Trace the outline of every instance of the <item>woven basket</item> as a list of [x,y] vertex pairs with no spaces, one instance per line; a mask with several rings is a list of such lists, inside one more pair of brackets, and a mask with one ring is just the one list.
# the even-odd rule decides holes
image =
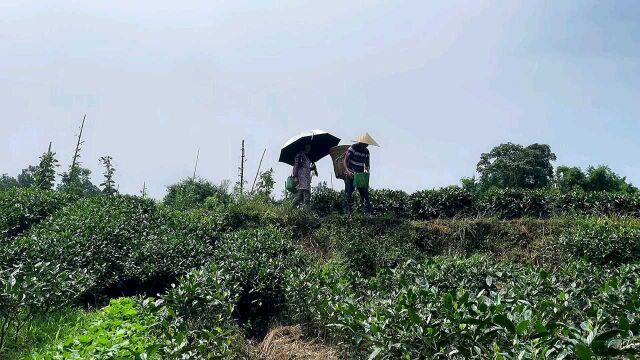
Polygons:
[[343,162],[346,152],[350,146],[346,145],[334,146],[336,147],[331,148],[329,152],[332,159],[333,166],[335,175],[335,177],[339,179],[343,179],[346,177],[346,173]]

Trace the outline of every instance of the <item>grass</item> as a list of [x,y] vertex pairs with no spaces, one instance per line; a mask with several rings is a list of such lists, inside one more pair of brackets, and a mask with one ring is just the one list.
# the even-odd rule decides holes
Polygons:
[[[8,359],[23,359],[33,353],[57,343],[73,332],[73,329],[85,323],[88,318],[88,312],[80,308],[69,307],[48,314],[35,317],[20,333],[17,339],[10,340],[4,356]],[[0,358],[4,358],[2,354],[0,354]]]

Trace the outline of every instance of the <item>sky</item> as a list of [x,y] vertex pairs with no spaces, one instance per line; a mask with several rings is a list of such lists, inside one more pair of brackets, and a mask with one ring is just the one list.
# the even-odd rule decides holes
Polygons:
[[[15,175],[25,166],[36,163],[51,141],[64,170],[69,167],[81,118],[86,114],[81,164],[93,171],[94,183],[100,183],[102,170],[97,158],[112,155],[117,170],[116,179],[122,193],[139,194],[145,182],[152,197],[162,198],[167,186],[192,175],[197,151],[201,149],[197,174],[214,182],[237,179],[241,140],[246,140],[247,176],[252,183],[262,152],[267,149],[262,169],[274,168],[279,189],[292,168],[277,161],[281,145],[301,131],[320,128],[342,138],[345,144],[366,130],[382,147],[372,149],[372,187],[414,190],[458,184],[461,177],[473,176],[480,154],[503,142],[549,144],[559,159],[554,165],[586,166],[606,164],[638,186],[640,179],[638,163],[640,123],[640,5],[635,1],[480,1],[378,1],[241,1],[121,1],[3,0],[0,9],[0,172]],[[329,158],[319,162],[319,179],[338,189],[344,185],[334,178]]]

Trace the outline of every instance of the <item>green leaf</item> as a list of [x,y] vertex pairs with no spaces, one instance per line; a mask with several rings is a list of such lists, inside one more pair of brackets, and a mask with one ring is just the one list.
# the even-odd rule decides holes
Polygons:
[[514,334],[516,333],[516,328],[512,321],[505,315],[501,314],[500,314],[493,316],[493,322],[498,325],[506,329],[510,332]]
[[372,352],[368,358],[368,360],[372,360],[376,358],[382,350],[382,348],[376,347],[373,352]]
[[449,310],[453,310],[453,297],[450,293],[446,293],[444,297],[445,307]]
[[619,334],[620,334],[620,330],[614,329],[615,330],[610,330],[602,333],[598,335],[594,338],[594,341],[598,341],[596,340],[602,341],[606,341],[611,339]]
[[594,353],[592,352],[590,348],[583,344],[577,344],[575,347],[575,353],[578,359],[583,360],[590,360],[594,357]]
[[518,334],[523,334],[528,330],[529,326],[529,320],[524,320],[518,324],[516,329]]

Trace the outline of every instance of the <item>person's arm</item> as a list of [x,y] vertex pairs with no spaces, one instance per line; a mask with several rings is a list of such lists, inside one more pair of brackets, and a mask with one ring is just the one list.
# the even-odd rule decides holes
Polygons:
[[370,172],[370,157],[369,155],[366,159],[365,168],[365,170],[366,172]]
[[348,166],[350,157],[350,153],[348,149],[347,152],[346,152],[343,160],[343,164],[347,176],[351,177],[353,174],[349,168]]

